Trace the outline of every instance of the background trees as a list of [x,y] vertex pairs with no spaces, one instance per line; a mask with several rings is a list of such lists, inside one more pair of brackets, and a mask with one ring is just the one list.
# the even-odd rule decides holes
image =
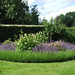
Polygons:
[[66,26],[69,27],[75,26],[75,12],[69,12],[65,14],[66,15],[60,14],[60,15],[55,18],[58,19]]
[[75,12],[68,12],[67,14],[66,12],[65,18],[65,22],[66,26],[71,27],[71,26],[75,26]]
[[[37,8],[36,7],[38,6],[34,5],[31,9],[31,13],[29,10],[28,2],[26,2],[28,1],[24,2],[21,0],[0,0],[0,23],[7,24],[38,24],[38,20],[39,14]],[[35,18],[35,19],[34,20],[34,18]]]
[[[0,23],[5,24],[28,24],[26,25],[34,24],[32,25],[36,24],[34,25],[43,24],[43,22],[39,23],[39,14],[40,14],[37,8],[37,5],[33,5],[30,7],[29,8],[28,3],[26,0],[25,2],[21,0],[0,0]],[[66,13],[65,15],[63,14],[61,14],[54,19],[57,19],[57,23],[59,19],[61,22],[62,23],[66,26],[69,27],[75,26],[75,12],[70,12]]]
[[31,13],[32,23],[30,24],[37,24],[35,25],[39,24],[38,20],[39,21],[38,15],[39,17],[39,13],[36,7],[38,6],[36,5],[35,5],[31,7]]

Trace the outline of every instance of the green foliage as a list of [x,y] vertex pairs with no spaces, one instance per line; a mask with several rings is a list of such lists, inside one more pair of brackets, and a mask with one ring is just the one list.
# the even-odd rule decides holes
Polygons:
[[[19,26],[15,25],[17,26],[13,25],[14,26],[11,25],[9,26],[0,26],[0,42],[2,42],[10,38],[11,38],[12,41],[19,39],[20,30],[23,30],[23,32],[28,34],[31,33],[36,33],[43,30],[43,26],[34,26],[36,25],[32,26],[33,25],[28,26],[24,25],[23,26]],[[14,38],[15,36],[15,40]],[[10,33],[9,34],[9,32],[10,32]]]
[[31,24],[35,24],[38,25],[39,23],[38,24],[39,19],[38,15],[39,17],[39,13],[37,9],[37,5],[33,5],[31,8],[31,17],[32,19]]
[[[25,3],[22,0],[9,0],[9,1],[8,0],[3,0],[1,1],[2,4],[1,4],[1,10],[3,10],[1,11],[1,16],[2,16],[0,19],[2,19],[2,21],[3,23],[10,24],[12,23],[14,24],[14,23],[17,23],[17,24],[23,23],[24,20],[25,20],[25,15],[28,15],[26,14],[28,10],[28,7],[26,2]],[[2,12],[5,12],[5,13],[2,13]],[[2,18],[2,17],[4,17]],[[4,15],[4,16],[3,15]],[[3,18],[4,18],[4,19]]]
[[13,41],[9,41],[12,39],[7,39],[9,40],[5,40],[2,44],[4,45],[7,44],[11,44],[12,42]]
[[29,51],[27,52],[22,52],[8,51],[0,51],[0,60],[4,60],[18,62],[25,62],[32,63],[30,62],[35,63],[42,63],[47,62],[45,63],[50,62],[58,62],[70,60],[74,60],[75,58],[75,50],[71,51],[69,50],[64,52],[63,50],[61,53],[61,51],[57,53],[56,52],[54,53],[42,52],[44,53],[36,52],[38,53]]
[[38,24],[38,20],[39,22],[38,18],[39,14],[35,4],[33,7],[32,8],[30,7],[32,9],[32,13],[30,9],[30,12],[29,9],[28,2],[27,1],[19,0],[0,0],[0,23],[5,24]]
[[[13,41],[19,39],[20,30],[23,30],[24,33],[30,34],[29,33],[37,33],[37,32],[44,30],[44,27],[41,25],[41,26],[40,25],[22,25],[21,27],[20,25],[7,25],[5,26],[5,25],[2,25],[0,26],[0,42],[2,42],[8,39],[11,38],[11,41]],[[74,27],[69,27],[69,28],[67,28],[65,26],[66,30],[65,30],[63,25],[61,26],[62,23],[61,22],[59,27],[55,27],[57,29],[57,31],[54,30],[52,33],[54,34],[52,34],[52,40],[61,40],[62,39],[69,42],[75,43],[75,40],[74,39],[75,39],[74,35],[75,36],[75,28]],[[59,31],[60,30],[60,26],[62,30],[60,33],[59,32],[57,33],[57,31]],[[14,36],[15,36],[15,39],[14,39]],[[48,36],[48,35],[45,35]],[[11,32],[9,33],[9,32]],[[54,25],[55,26],[55,25]],[[66,31],[66,32],[65,31]]]
[[45,42],[47,39],[47,38],[44,33],[40,32],[39,33],[33,34],[32,33],[28,34],[20,35],[20,39],[18,40],[17,49],[19,51],[33,50],[32,49],[32,47],[34,47],[41,42]]
[[40,32],[42,31],[40,31],[35,34],[36,38],[36,40],[42,43],[47,41],[48,40],[48,36],[47,38],[44,31]]
[[66,28],[65,30],[65,25],[62,23],[60,19],[58,20],[59,19],[55,19],[54,22],[54,32],[57,33],[65,32]]
[[31,34],[26,35],[28,34],[24,34],[24,36],[21,35],[19,41],[18,42],[17,49],[18,51],[22,51],[31,50],[32,48],[33,47],[37,44],[39,43],[35,40],[35,36]]
[[75,44],[75,29],[73,28],[68,28],[67,30],[66,28],[65,36],[63,38],[64,40]]
[[43,20],[43,24],[44,26],[45,32],[49,38],[49,42],[51,42],[52,38],[53,30],[54,25],[53,22],[53,18],[51,18],[50,22],[46,22],[48,21],[45,19]]
[[71,27],[72,27],[75,21],[75,12],[68,12],[67,14],[66,12],[65,18],[65,22],[66,26]]
[[65,15],[61,14],[60,15],[56,17],[56,19],[61,20],[62,23],[66,25],[64,26],[71,27],[75,27],[75,12],[67,12]]
[[58,22],[56,18],[54,21],[52,17],[50,21],[51,22],[47,22],[47,20],[45,18],[43,22],[45,31],[49,38],[49,42],[51,42],[52,38],[52,35],[55,33],[62,33],[60,32],[65,31],[65,27],[61,22],[59,19]]

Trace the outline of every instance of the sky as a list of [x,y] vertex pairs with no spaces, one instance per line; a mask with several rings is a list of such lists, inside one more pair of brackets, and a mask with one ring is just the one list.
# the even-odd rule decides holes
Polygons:
[[43,19],[44,17],[48,20],[50,20],[51,17],[55,18],[56,16],[62,14],[67,14],[65,13],[75,11],[75,0],[28,0],[28,4],[29,6],[33,5],[37,5],[37,8],[40,13],[40,14],[39,18]]

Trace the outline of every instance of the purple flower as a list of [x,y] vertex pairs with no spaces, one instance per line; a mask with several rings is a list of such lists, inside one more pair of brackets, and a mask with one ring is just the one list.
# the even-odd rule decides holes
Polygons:
[[1,45],[0,46],[0,50],[15,50],[16,46],[17,45],[7,44],[3,44]]
[[75,45],[73,45],[73,44],[61,41],[54,41],[56,42],[48,43],[43,43],[38,45],[33,48],[33,51],[39,52],[48,51],[48,53],[51,52],[58,52],[60,50],[75,50]]

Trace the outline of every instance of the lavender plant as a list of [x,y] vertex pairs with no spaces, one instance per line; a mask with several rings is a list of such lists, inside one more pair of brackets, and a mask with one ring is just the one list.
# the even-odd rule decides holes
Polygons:
[[67,42],[60,41],[56,41],[56,43],[59,43],[63,49],[64,48],[70,50],[75,50],[75,45]]
[[61,50],[75,50],[75,45],[73,45],[73,44],[61,41],[56,41],[52,43],[42,43],[34,47],[33,50],[35,52],[41,52],[45,51],[52,52],[57,52]]
[[1,43],[0,48],[0,50],[15,50],[16,46],[16,45],[13,41],[12,43],[8,43],[8,44]]

